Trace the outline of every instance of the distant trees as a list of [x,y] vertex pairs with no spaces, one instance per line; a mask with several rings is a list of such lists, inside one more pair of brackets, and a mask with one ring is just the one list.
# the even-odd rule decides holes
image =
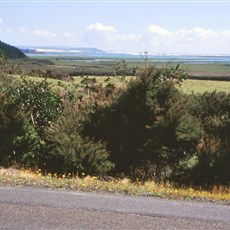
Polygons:
[[1,41],[0,42],[0,50],[2,50],[4,54],[5,54],[7,58],[12,59],[14,59],[25,58],[26,56],[21,50],[15,47]]

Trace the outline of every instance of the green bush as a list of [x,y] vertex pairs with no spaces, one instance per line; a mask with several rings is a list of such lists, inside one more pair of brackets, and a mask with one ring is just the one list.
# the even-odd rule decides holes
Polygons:
[[0,133],[0,165],[10,165],[15,164],[23,166],[38,167],[44,165],[45,155],[44,148],[45,150],[44,134],[44,130],[54,122],[62,112],[63,107],[61,98],[52,91],[49,84],[45,81],[40,82],[24,79],[19,80],[7,74],[5,67],[7,60],[4,55],[0,57]]
[[229,185],[230,179],[229,169],[230,159],[230,95],[222,92],[215,92],[207,93],[196,95],[191,95],[188,105],[189,110],[191,115],[199,119],[204,131],[204,137],[198,147],[197,152],[197,157],[198,161],[196,165],[191,170],[191,176],[189,179],[191,183],[199,185],[209,185],[220,184]]
[[[30,122],[23,112],[22,107],[4,96],[4,97],[0,98],[0,165],[10,165],[14,164],[23,165],[26,163],[27,166],[33,166],[37,165],[38,161],[37,160],[41,146],[41,139],[38,134],[34,127]],[[30,152],[33,156],[32,162],[28,162],[25,157]]]
[[108,160],[109,154],[104,143],[97,141],[90,140],[89,138],[83,138],[79,133],[81,127],[82,120],[85,116],[83,111],[76,111],[75,109],[71,109],[71,110],[67,112],[59,119],[57,123],[53,125],[47,130],[46,134],[46,138],[49,147],[48,152],[48,160],[47,169],[52,172],[63,173],[70,173],[79,174],[84,173],[92,175],[100,175],[104,174],[108,172],[112,169],[114,165]]
[[41,134],[47,126],[51,125],[51,123],[57,119],[62,112],[63,108],[63,104],[62,100],[56,93],[52,91],[50,85],[46,80],[40,81],[29,80],[24,77],[22,77],[21,81],[16,87],[12,87],[10,91],[11,95],[16,104],[21,104],[25,114],[29,114],[31,121],[36,128],[39,133]]
[[148,68],[143,71],[136,80],[131,81],[128,86],[121,95],[105,107],[99,107],[91,114],[84,124],[82,132],[85,136],[89,136],[98,140],[106,141],[110,154],[110,158],[115,164],[114,173],[123,173],[132,177],[137,176],[147,180],[151,177],[157,180],[169,180],[176,169],[179,162],[194,153],[196,144],[202,138],[202,129],[197,119],[190,116],[186,110],[186,100],[180,100],[184,97],[175,86],[187,75],[177,67],[164,70],[157,70],[153,68]]

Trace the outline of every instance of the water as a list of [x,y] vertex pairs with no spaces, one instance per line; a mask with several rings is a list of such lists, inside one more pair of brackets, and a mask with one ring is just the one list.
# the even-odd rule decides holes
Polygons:
[[[105,52],[98,50],[89,51],[91,50],[85,50],[77,52],[73,52],[68,50],[55,50],[49,49],[42,52],[32,53],[26,53],[27,56],[34,57],[56,57],[66,61],[70,61],[101,62],[105,62],[124,59],[128,61],[133,61],[143,60],[142,54],[135,54],[115,53]],[[230,65],[230,55],[184,55],[164,54],[159,55],[147,55],[149,62],[163,62],[167,63],[174,62],[180,63],[197,64],[217,63],[228,64]]]
[[176,62],[183,63],[196,64],[215,63],[220,63],[229,64],[230,66],[230,56],[211,56],[189,55],[172,55],[174,56],[166,55],[162,55],[160,56],[152,56],[150,57],[159,62]]

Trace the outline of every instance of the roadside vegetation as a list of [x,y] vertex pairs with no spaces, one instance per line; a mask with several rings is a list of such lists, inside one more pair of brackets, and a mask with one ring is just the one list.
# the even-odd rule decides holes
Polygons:
[[[8,174],[2,171],[0,175],[0,183],[9,184],[41,185],[48,187],[73,188],[74,189],[122,192],[133,194],[152,195],[163,197],[196,197],[203,199],[213,195],[218,200],[229,200],[229,188],[230,176],[229,172],[230,158],[230,93],[225,91],[184,92],[183,85],[188,75],[179,65],[169,66],[165,68],[156,68],[147,63],[141,68],[135,68],[135,77],[127,77],[129,70],[124,60],[118,63],[114,71],[119,82],[112,77],[106,76],[101,82],[95,77],[81,77],[77,80],[70,75],[66,76],[62,75],[56,78],[56,72],[40,71],[42,80],[35,80],[22,75],[19,67],[9,69],[6,57],[1,53],[0,62],[0,165],[6,167],[13,167],[30,169],[33,173]],[[55,78],[55,86],[47,79]],[[18,74],[22,77],[14,77]],[[62,81],[62,77],[68,81]]]
[[42,174],[41,170],[37,170],[9,168],[8,169],[2,168],[0,170],[0,185],[11,186],[26,186],[40,188],[67,190],[74,190],[91,192],[104,193],[104,192],[109,193],[122,194],[136,196],[150,196],[169,199],[192,200],[206,202],[213,202],[230,205],[230,191],[226,187],[220,186],[215,186],[210,190],[204,190],[202,187],[195,189],[191,187],[177,187],[173,186],[168,183],[163,184],[155,183],[153,180],[142,182],[137,177],[135,182],[125,178],[122,179],[118,178],[102,178],[83,174],[76,176],[77,175],[66,174],[60,175],[47,173],[47,175]]

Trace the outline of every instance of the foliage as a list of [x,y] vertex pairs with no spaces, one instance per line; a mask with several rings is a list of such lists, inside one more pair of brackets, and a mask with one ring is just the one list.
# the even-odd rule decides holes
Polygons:
[[[82,77],[78,83],[70,82],[66,83],[59,81],[55,88],[45,79],[36,81],[23,77],[19,79],[11,77],[6,67],[7,57],[1,52],[0,62],[0,163],[5,165],[16,164],[34,168],[39,168],[43,171],[62,174],[66,173],[98,175],[110,174],[124,176],[129,176],[133,181],[137,176],[140,180],[169,181],[179,185],[184,184],[198,186],[212,186],[216,184],[229,185],[230,141],[230,95],[222,92],[208,92],[201,94],[183,94],[179,87],[187,74],[177,66],[161,69],[150,67],[147,56],[145,58],[145,67],[137,72],[137,76],[126,82],[122,81],[121,86],[116,85],[110,78],[106,78],[102,84],[97,78]],[[127,65],[124,61],[119,64],[117,71],[123,76],[127,74]],[[46,77],[54,77],[55,72],[47,70],[44,73]]]
[[196,117],[201,121],[205,134],[203,139],[199,146],[197,158],[198,158],[198,164],[192,169],[190,181],[194,181],[195,184],[204,184],[211,185],[219,183],[224,184],[229,184],[230,180],[229,168],[230,160],[230,95],[222,92],[207,92],[200,95],[190,96],[190,100],[189,107],[191,114]]
[[127,74],[128,69],[126,68],[128,68],[127,63],[125,59],[121,60],[121,61],[117,63],[115,70],[115,74],[120,76],[125,77]]
[[2,50],[6,56],[7,58],[12,59],[24,58],[26,57],[24,53],[19,49],[15,47],[1,41],[0,42],[0,50]]
[[21,111],[19,106],[13,102],[9,96],[9,88],[13,85],[17,83],[6,75],[6,67],[7,59],[6,55],[2,52],[0,52],[0,163],[2,164],[6,164],[10,161],[6,159],[9,158],[14,154],[13,142],[15,137],[21,132],[21,126],[22,120],[20,116]]
[[106,148],[105,144],[99,141],[94,141],[87,138],[83,138],[79,133],[82,120],[85,116],[83,111],[70,110],[60,118],[58,122],[50,127],[47,131],[46,138],[50,146],[48,160],[48,167],[49,171],[53,172],[64,173],[70,173],[79,174],[84,173],[92,175],[100,175],[105,173],[109,171],[113,168],[113,165],[108,159],[109,154]]
[[[154,68],[145,68],[138,78],[130,82],[129,86],[119,97],[106,107],[100,108],[90,115],[84,126],[83,133],[97,140],[102,140],[106,142],[109,150],[111,159],[115,164],[115,173],[123,173],[127,175],[138,173],[144,179],[152,177],[158,180],[165,180],[169,178],[178,162],[186,156],[195,151],[195,145],[202,135],[199,123],[186,113],[185,106],[185,102],[181,101],[182,96],[175,86],[180,83],[186,75],[183,71],[179,70],[177,65],[177,67],[164,70],[157,70]],[[166,175],[162,175],[162,171],[166,171]]]
[[30,117],[33,124],[40,133],[55,120],[62,113],[63,107],[62,99],[51,90],[50,85],[46,80],[40,81],[27,80],[24,76],[21,80],[17,87],[11,89],[11,95],[17,104],[21,104],[25,114],[26,112]]
[[[36,155],[40,149],[40,144],[41,140],[37,132],[31,123],[30,123],[21,106],[11,99],[13,98],[7,98],[5,94],[4,97],[0,97],[0,161],[2,165],[20,164],[23,162],[31,166],[35,166],[35,161]],[[33,155],[31,162],[28,162],[25,157],[29,153]]]
[[14,78],[6,73],[5,65],[7,60],[3,54],[0,59],[1,67],[0,82],[1,80],[0,91],[0,158],[1,164],[9,165],[12,164],[18,164],[33,167],[37,167],[43,161],[44,149],[45,144],[43,140],[44,130],[61,114],[63,107],[61,99],[58,95],[51,91],[49,84],[45,81],[39,82],[34,81],[23,78],[20,80]]
[[[53,70],[49,69],[46,70],[42,69],[32,69],[29,73],[30,76],[43,77],[43,78],[56,79],[60,80],[67,81],[73,80],[68,73],[66,73],[62,71]],[[49,65],[53,65],[53,62],[49,63],[48,59],[47,61]],[[42,60],[45,61],[47,60]]]

